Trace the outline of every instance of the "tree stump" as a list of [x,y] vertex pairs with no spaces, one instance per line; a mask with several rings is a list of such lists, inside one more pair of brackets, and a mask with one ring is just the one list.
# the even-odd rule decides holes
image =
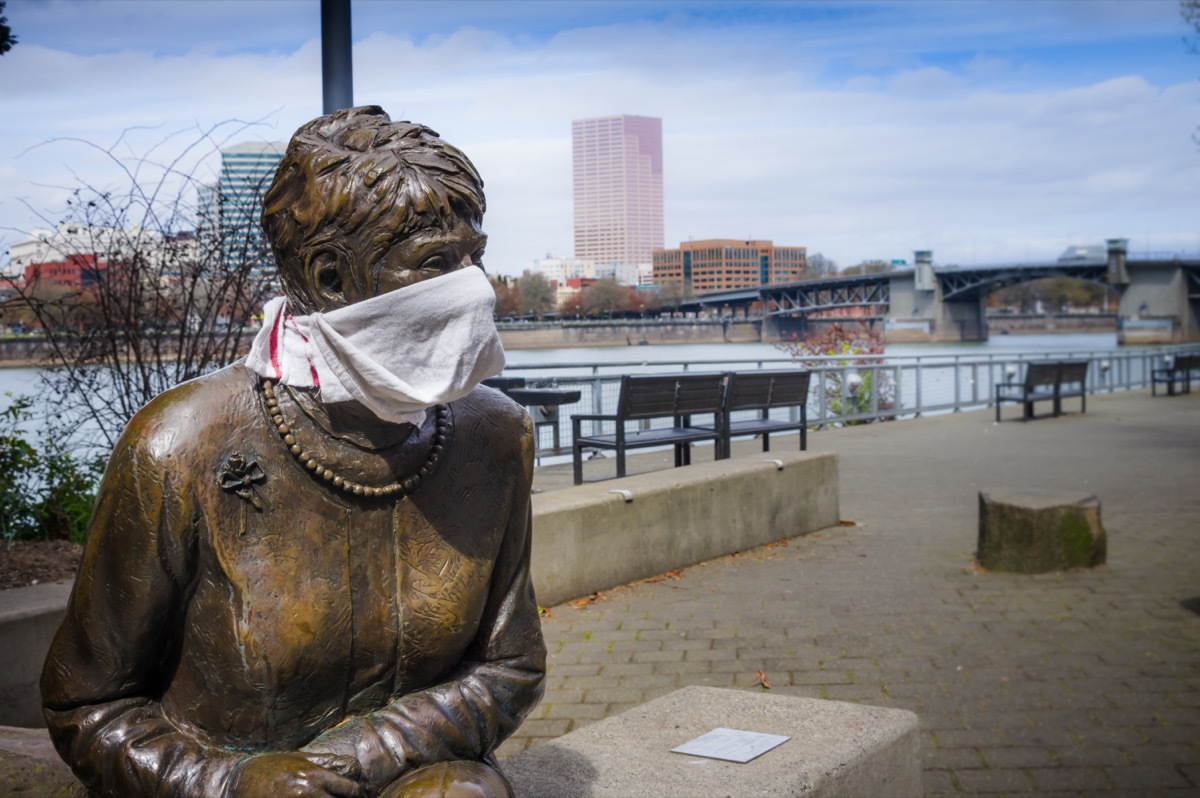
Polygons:
[[979,495],[979,531],[977,557],[979,564],[988,570],[1031,574],[1102,565],[1106,560],[1106,534],[1100,519],[1100,502],[1094,495],[1065,493],[1040,490],[1028,490],[1017,492],[981,491]]

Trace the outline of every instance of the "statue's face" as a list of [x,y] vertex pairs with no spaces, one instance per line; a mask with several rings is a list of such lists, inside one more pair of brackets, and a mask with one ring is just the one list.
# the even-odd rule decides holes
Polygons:
[[[312,259],[312,273],[317,309],[323,311],[345,306],[466,267],[482,267],[482,260],[487,239],[477,220],[458,218],[449,230],[432,227],[419,230],[398,241],[376,262],[368,262],[362,256],[349,256],[328,251]],[[366,241],[378,232],[367,230],[360,235],[361,240]],[[365,251],[367,247],[351,247],[359,252]]]

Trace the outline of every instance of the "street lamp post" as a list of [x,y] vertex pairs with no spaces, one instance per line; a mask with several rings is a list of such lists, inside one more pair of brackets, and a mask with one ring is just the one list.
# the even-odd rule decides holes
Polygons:
[[321,0],[322,77],[323,81],[323,113],[329,114],[341,109],[353,107],[353,83],[350,0]]

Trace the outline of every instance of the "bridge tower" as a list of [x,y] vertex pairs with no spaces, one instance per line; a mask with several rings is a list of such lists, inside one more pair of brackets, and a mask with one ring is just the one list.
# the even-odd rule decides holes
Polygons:
[[1125,240],[1112,238],[1109,242],[1109,272],[1124,280],[1115,284],[1120,292],[1118,341],[1123,344],[1143,344],[1200,341],[1200,259],[1170,258],[1129,258]]
[[933,268],[932,250],[919,250],[914,252],[914,270],[891,275],[890,306],[886,324],[886,335],[890,342],[919,342],[926,341],[949,342],[987,340],[987,332],[984,294],[971,294],[950,300],[945,298],[943,286]]

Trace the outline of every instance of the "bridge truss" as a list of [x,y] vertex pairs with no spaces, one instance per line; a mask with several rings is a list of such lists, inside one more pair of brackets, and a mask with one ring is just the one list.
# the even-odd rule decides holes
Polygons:
[[1187,293],[1189,301],[1200,301],[1200,263],[1195,266],[1188,266],[1183,269],[1187,280]]
[[890,276],[886,274],[838,278],[834,280],[818,280],[782,285],[762,286],[761,293],[767,315],[812,314],[854,308],[867,308],[873,311],[870,316],[886,316],[890,302]]
[[942,286],[942,297],[944,301],[976,299],[985,294],[1012,285],[1048,277],[1067,277],[1101,283],[1106,283],[1107,263],[1052,263],[989,267],[939,268],[935,273]]

